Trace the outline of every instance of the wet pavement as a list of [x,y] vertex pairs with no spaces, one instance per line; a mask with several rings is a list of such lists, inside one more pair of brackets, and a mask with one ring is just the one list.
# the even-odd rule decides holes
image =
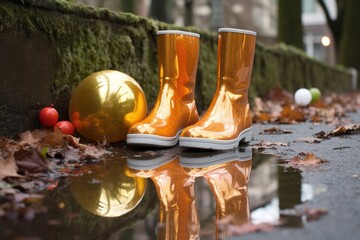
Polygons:
[[[296,125],[254,125],[253,140],[250,146],[242,146],[238,149],[229,151],[198,151],[188,150],[177,147],[165,150],[157,149],[129,149],[125,146],[116,146],[107,160],[97,164],[86,165],[81,168],[82,176],[61,178],[54,189],[47,189],[38,194],[44,194],[41,204],[34,201],[33,206],[38,208],[36,216],[23,216],[20,221],[15,215],[0,219],[0,239],[146,239],[222,239],[357,239],[360,234],[360,147],[360,135],[346,135],[332,138],[316,143],[303,142],[303,139],[311,138],[316,132],[333,130],[335,126],[322,124],[301,123]],[[290,165],[286,162],[301,153],[311,153],[327,162],[316,166],[296,167]],[[249,233],[250,229],[237,227],[249,221],[255,224],[270,223],[277,226],[265,232]],[[323,210],[326,214],[314,221],[305,213],[309,210]],[[264,130],[273,127],[288,130],[289,134],[268,134]],[[225,230],[216,223],[217,219],[230,219],[232,225],[225,223]],[[360,113],[351,115],[353,123],[360,123]],[[276,146],[264,147],[263,141],[277,143]],[[246,231],[243,236],[233,236],[240,231]],[[235,226],[235,230],[229,233],[229,227]]]

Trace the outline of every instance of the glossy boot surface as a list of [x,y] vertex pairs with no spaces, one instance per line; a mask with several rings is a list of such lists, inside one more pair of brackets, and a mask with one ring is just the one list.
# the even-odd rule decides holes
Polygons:
[[[247,147],[242,152],[239,148],[225,151],[215,151],[193,152],[184,153],[180,155],[180,163],[188,174],[195,177],[202,177],[207,180],[216,202],[216,221],[227,219],[236,225],[239,225],[248,222],[250,219],[250,214],[248,196],[247,192],[252,163],[252,155],[251,148]],[[227,233],[220,230],[216,224],[216,239],[226,239]]]
[[170,147],[177,144],[181,130],[186,127],[198,121],[199,117],[194,98],[195,79],[197,70],[199,51],[199,35],[195,33],[169,30],[170,31],[159,31],[157,36],[158,52],[158,66],[160,85],[158,96],[155,104],[149,115],[142,121],[133,125],[129,130],[127,136],[127,143],[133,145],[137,145],[165,147]]
[[207,111],[201,119],[195,124],[184,129],[180,137],[180,146],[186,147],[223,150],[235,148],[238,146],[240,141],[250,141],[251,135],[252,118],[248,101],[248,92],[252,71],[256,39],[256,33],[250,31],[237,29],[219,28],[218,43],[217,76],[217,85],[214,97]]
[[179,157],[177,156],[170,157],[167,155],[162,156],[159,154],[151,158],[145,156],[144,160],[138,159],[128,159],[128,165],[131,173],[138,177],[150,178],[154,183],[159,201],[159,220],[157,232],[157,239],[161,240],[170,239],[176,240],[191,239],[199,239],[200,225],[196,209],[194,183],[195,178],[186,173],[179,163]]

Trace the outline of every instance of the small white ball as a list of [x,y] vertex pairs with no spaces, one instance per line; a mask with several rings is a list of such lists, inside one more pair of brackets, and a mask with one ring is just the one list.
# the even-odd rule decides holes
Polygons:
[[311,102],[312,98],[311,92],[307,89],[303,88],[301,88],[296,91],[294,96],[295,100],[295,103],[302,106],[306,106],[307,105]]

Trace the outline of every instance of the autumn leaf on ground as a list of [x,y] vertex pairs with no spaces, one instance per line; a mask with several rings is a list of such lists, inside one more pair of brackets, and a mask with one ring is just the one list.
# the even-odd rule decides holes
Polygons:
[[304,214],[308,222],[317,220],[319,219],[328,213],[328,211],[326,209],[322,208],[315,208],[311,209],[305,209]]
[[306,120],[304,113],[298,108],[296,108],[290,105],[287,105],[283,107],[283,109],[280,114],[279,121],[281,123],[289,124],[298,122],[302,122]]
[[262,130],[265,132],[263,133],[272,134],[289,134],[294,132],[290,130],[286,130],[274,127],[272,127],[270,128]]
[[283,146],[288,146],[288,144],[281,142],[276,142],[264,141],[264,140],[254,146],[255,149],[260,149],[258,150],[265,149],[276,149],[276,147]]
[[360,93],[348,94],[337,94],[325,95],[318,101],[307,106],[299,107],[294,104],[293,94],[285,91],[279,88],[270,90],[268,94],[261,98],[258,97],[254,99],[253,116],[253,121],[257,123],[282,123],[291,124],[304,121],[315,122],[321,122],[335,124],[347,117],[347,113],[358,111],[360,108]]
[[360,132],[360,124],[348,124],[346,125],[337,127],[337,128],[327,133],[323,131],[319,132],[315,134],[315,137],[320,138],[324,138],[324,139],[332,137],[345,135],[354,134],[359,134]]
[[319,143],[323,141],[323,139],[314,137],[306,137],[302,138],[299,138],[293,141],[295,142],[299,142],[314,143]]
[[27,146],[29,147],[22,147],[17,151],[13,154],[20,172],[28,172],[32,173],[47,172],[49,169],[49,162],[41,156],[41,154],[33,147]]
[[0,180],[4,179],[6,177],[19,177],[19,175],[17,173],[17,166],[16,164],[12,153],[11,153],[5,158],[3,158],[1,153],[0,158]]
[[307,153],[302,159],[301,154],[298,155],[288,161],[289,165],[290,165],[295,168],[305,167],[316,166],[323,163],[328,162],[327,160],[320,159],[316,157],[313,153]]
[[335,129],[328,134],[330,136],[338,136],[342,135],[353,134],[360,133],[360,124],[347,124],[349,125],[341,126]]

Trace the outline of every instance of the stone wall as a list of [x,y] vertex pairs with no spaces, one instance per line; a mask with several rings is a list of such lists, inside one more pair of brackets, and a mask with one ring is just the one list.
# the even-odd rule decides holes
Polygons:
[[[14,136],[23,131],[39,127],[37,116],[39,109],[53,103],[59,111],[61,119],[67,119],[68,105],[72,92],[83,78],[94,72],[107,69],[119,70],[133,77],[143,88],[147,98],[149,107],[153,106],[158,90],[157,65],[156,32],[162,29],[178,29],[201,33],[201,45],[196,87],[196,101],[200,111],[205,110],[211,100],[215,88],[216,78],[217,38],[216,33],[205,32],[195,28],[184,28],[163,23],[126,13],[114,12],[82,5],[78,5],[62,0],[1,0],[0,5],[0,136]],[[278,86],[290,91],[303,86],[307,87],[315,86],[325,91],[347,91],[351,89],[351,75],[345,70],[339,67],[331,67],[308,57],[295,49],[284,46],[268,46],[257,43],[250,97],[261,96],[274,86]]]

